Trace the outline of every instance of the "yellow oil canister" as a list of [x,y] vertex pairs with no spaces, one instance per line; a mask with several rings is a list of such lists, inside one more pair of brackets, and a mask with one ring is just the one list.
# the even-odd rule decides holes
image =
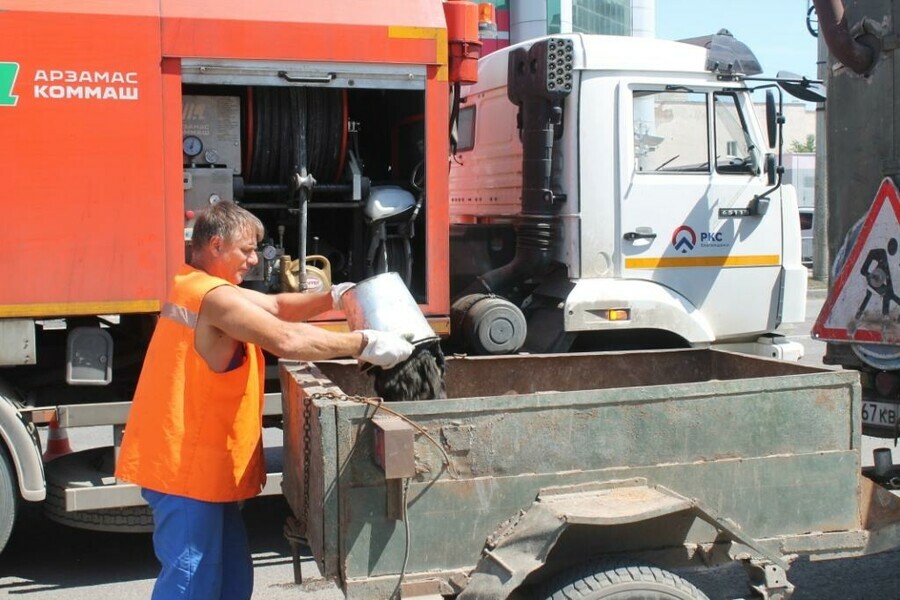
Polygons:
[[[323,255],[311,255],[306,258],[306,287],[305,292],[311,293],[328,291],[331,287],[331,272],[330,261]],[[281,281],[285,291],[291,291],[296,292],[300,291],[299,259],[291,260],[290,255],[283,255],[281,263]]]

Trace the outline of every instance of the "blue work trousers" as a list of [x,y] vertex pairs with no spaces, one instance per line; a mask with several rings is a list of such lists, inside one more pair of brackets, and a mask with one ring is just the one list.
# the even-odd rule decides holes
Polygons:
[[245,528],[237,502],[225,503],[205,502],[174,495],[165,494],[144,488],[141,493],[152,509],[154,522],[153,542],[155,553],[162,566],[153,590],[152,600],[250,600],[253,582],[252,562]]

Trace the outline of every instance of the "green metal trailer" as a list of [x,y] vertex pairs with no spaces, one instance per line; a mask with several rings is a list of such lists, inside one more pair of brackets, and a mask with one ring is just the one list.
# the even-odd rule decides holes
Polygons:
[[755,594],[765,598],[788,598],[794,589],[785,575],[793,558],[823,559],[861,555],[897,547],[900,500],[862,474],[860,454],[860,388],[857,374],[710,350],[665,351],[447,359],[447,400],[383,403],[370,395],[371,383],[353,362],[281,363],[285,458],[283,488],[293,513],[287,529],[306,540],[323,575],[336,580],[348,598],[385,600],[402,587],[402,597],[431,594],[464,599],[525,598],[600,598],[619,590],[623,597],[705,598],[702,592],[670,571],[742,560]]

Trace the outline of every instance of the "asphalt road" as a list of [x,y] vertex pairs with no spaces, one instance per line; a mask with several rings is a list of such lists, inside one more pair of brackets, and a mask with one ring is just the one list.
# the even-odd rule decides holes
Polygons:
[[[37,600],[125,600],[149,598],[159,566],[153,552],[151,534],[125,534],[82,530],[54,524],[44,517],[39,505],[26,504],[9,544],[0,556],[0,598],[25,598]],[[297,599],[310,600],[330,600],[340,598],[333,586],[321,581],[307,582],[306,586],[295,585],[290,546],[281,532],[290,509],[281,495],[256,498],[244,504],[243,511],[253,557],[255,582],[254,599],[279,600]],[[108,434],[107,428],[85,428],[71,431],[70,442],[76,451],[104,441],[102,437]],[[267,428],[265,438],[268,446],[280,443],[280,430]],[[319,576],[309,557],[304,560],[304,576],[308,579]],[[316,591],[312,594],[306,594],[308,588]]]
[[[28,507],[9,545],[0,558],[0,597],[46,600],[125,600],[149,597],[157,568],[149,534],[116,534],[78,530],[50,524],[33,505]],[[867,557],[813,563],[802,559],[793,564],[788,576],[796,587],[795,600],[894,600],[900,597],[900,550]],[[278,600],[294,599],[329,600],[342,597],[331,586],[313,581],[301,586],[294,585],[289,546],[282,535],[282,528],[289,511],[282,497],[267,497],[248,502],[244,508],[255,565],[255,599]],[[739,565],[682,573],[714,600],[747,597],[746,579]],[[824,291],[812,290],[807,303],[808,322],[781,330],[788,336],[804,343],[807,353],[802,362],[819,365],[825,346],[810,339],[808,333],[824,298]],[[871,448],[888,445],[884,440],[868,438],[864,441],[863,461],[871,463]],[[308,579],[315,572],[308,558],[303,567]],[[269,443],[277,443],[277,430],[267,431]],[[78,449],[79,439],[73,435],[73,445]],[[79,430],[78,436],[91,433]]]

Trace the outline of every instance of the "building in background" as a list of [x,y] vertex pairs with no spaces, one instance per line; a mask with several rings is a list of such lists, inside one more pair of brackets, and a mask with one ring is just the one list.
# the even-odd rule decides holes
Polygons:
[[631,35],[645,37],[655,37],[655,0],[489,0],[495,9],[496,31],[485,32],[482,36],[484,54],[521,41],[550,34],[576,32],[612,35]]
[[[494,6],[494,27],[482,29],[483,54],[487,54],[497,49],[529,39],[551,34],[574,32],[642,37],[655,37],[656,27],[656,0],[481,0],[480,4]],[[794,142],[806,144],[809,134],[815,135],[815,107],[785,99],[784,112],[787,120],[784,132],[784,148],[787,153]],[[764,115],[763,104],[756,107],[760,118]],[[795,179],[789,182],[801,187]]]
[[804,152],[800,153],[784,153],[783,162],[785,168],[784,183],[793,185],[796,189],[798,204],[801,208],[810,208],[814,207],[815,189],[815,172],[816,158],[814,152]]
[[785,172],[783,178],[784,183],[793,185],[796,191],[798,201],[801,232],[801,261],[810,268],[814,266],[815,205],[816,163],[816,157],[815,152],[791,152],[784,154],[783,161]]

